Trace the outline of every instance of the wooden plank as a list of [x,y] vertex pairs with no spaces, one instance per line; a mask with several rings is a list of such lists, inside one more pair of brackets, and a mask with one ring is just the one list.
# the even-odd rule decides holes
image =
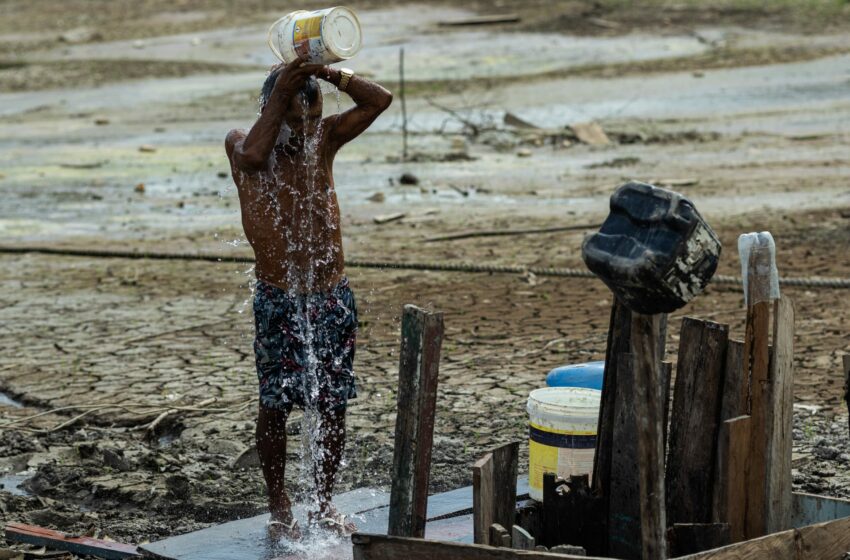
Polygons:
[[518,525],[514,525],[512,528],[511,539],[512,537],[512,548],[519,550],[534,550],[536,545],[534,537],[527,531]]
[[511,548],[511,539],[510,534],[505,527],[497,523],[492,523],[489,528],[489,535],[488,539],[490,546],[499,547]]
[[792,529],[736,544],[682,557],[678,560],[841,560],[846,552],[850,550],[850,518],[844,518],[797,529]]
[[664,361],[662,364],[662,370],[664,378],[663,399],[664,397],[663,407],[663,438],[665,453],[668,445],[670,412],[672,407],[671,388],[672,390],[672,363],[668,361]]
[[[850,414],[850,355],[844,355],[843,357],[844,381],[844,398],[846,405],[848,409],[848,414]],[[850,428],[850,415],[848,415],[848,425]]]
[[136,546],[86,537],[79,537],[67,536],[65,533],[45,528],[19,523],[8,523],[5,528],[5,538],[9,541],[44,546],[54,550],[65,551],[78,555],[88,555],[109,560],[120,560],[130,558],[141,558]]
[[747,469],[745,537],[750,540],[764,535],[766,531],[766,500],[767,496],[766,473],[767,446],[771,438],[767,409],[770,405],[769,386],[769,355],[771,254],[765,246],[750,253],[748,265],[747,308],[744,356],[745,371],[750,375],[750,411],[751,420],[750,433],[751,439],[749,460]]
[[792,482],[791,472],[792,468],[793,378],[794,329],[795,312],[793,301],[786,297],[774,301],[774,315],[772,353],[770,361],[770,379],[766,421],[769,427],[766,464],[766,529],[769,534],[791,528],[790,520],[791,508]]
[[766,458],[767,444],[770,438],[767,420],[769,402],[769,360],[768,339],[770,302],[762,301],[748,309],[744,356],[745,364],[749,364],[749,373],[751,389],[750,394],[751,437],[749,458],[747,470],[745,538],[751,539],[763,536],[766,531]]
[[484,545],[430,541],[420,539],[357,533],[352,536],[354,560],[467,560],[611,560],[605,558],[558,554],[534,550],[530,551],[491,547]]
[[710,443],[717,440],[718,424],[724,371],[726,366],[727,325],[685,317],[682,322],[669,442],[669,449],[666,476],[667,516],[670,523],[710,523],[712,519],[713,475],[715,464],[715,446]]
[[835,497],[814,495],[794,492],[792,496],[791,519],[792,526],[796,528],[850,516],[850,500]]
[[473,514],[474,544],[490,544],[489,533],[490,527],[494,522],[494,508],[493,501],[494,497],[493,454],[487,453],[473,465]]
[[608,498],[610,491],[608,487],[611,475],[611,457],[613,449],[615,402],[617,397],[618,355],[630,352],[631,311],[615,297],[611,312],[608,333],[599,419],[597,431],[597,443],[594,460],[594,467],[591,486],[603,499],[603,507],[607,508]]
[[[612,467],[613,455],[619,448],[614,444],[616,404],[617,400],[619,369],[618,363],[619,355],[630,353],[631,311],[614,296],[610,317],[606,351],[602,392],[595,453],[591,487],[600,498],[603,522],[607,525],[602,532],[609,536],[606,546],[618,541],[616,535],[621,534],[623,530],[614,515],[610,514],[610,502],[613,496],[618,496],[617,492],[612,491]],[[632,379],[630,366],[627,375],[628,380]],[[607,554],[614,554],[614,550],[606,549]]]
[[717,548],[730,544],[729,525],[724,523],[711,523],[707,524],[675,524],[667,530],[671,557],[682,556]]
[[751,420],[749,416],[742,416],[722,422],[718,433],[717,458],[714,492],[713,521],[727,523],[730,528],[730,542],[734,543],[744,541],[746,524],[746,503],[744,498],[746,495],[747,475],[746,471],[749,458],[751,437],[750,432]]
[[518,441],[500,447],[488,453],[473,466],[473,498],[474,542],[478,544],[495,544],[488,541],[489,527],[495,522],[506,528],[514,525],[516,514],[516,498],[519,446]]
[[642,559],[663,560],[667,558],[665,495],[664,475],[665,465],[663,434],[663,391],[661,358],[659,354],[659,339],[661,335],[662,315],[645,315],[634,313],[632,317],[631,338],[634,378],[634,405],[637,422],[638,477],[640,500]]
[[635,393],[632,354],[619,354],[616,360],[617,367],[616,398],[611,400],[615,408],[613,422],[613,437],[611,441],[611,468],[607,483],[609,494],[608,506],[603,515],[607,515],[607,544],[606,551],[609,556],[630,560],[640,558],[641,527],[640,492],[638,478],[635,474],[635,466],[638,460],[637,439],[637,420],[635,414]]
[[744,342],[730,338],[727,343],[725,372],[723,378],[723,387],[721,393],[721,403],[720,422],[748,414],[749,386],[748,372],[745,373],[744,364]]
[[395,443],[388,534],[398,536],[423,537],[425,529],[430,468],[440,352],[444,328],[442,313],[431,313],[410,305],[405,305],[402,319],[402,337],[399,372],[398,407],[395,436]]
[[493,516],[494,522],[498,523],[507,528],[513,527],[516,519],[517,485],[518,462],[519,456],[519,442],[513,442],[496,448],[492,451],[493,455],[494,507]]
[[843,560],[850,551],[850,517],[837,520],[808,526],[795,530],[798,535],[798,560],[826,560],[830,559]]
[[490,15],[474,16],[460,19],[440,21],[438,23],[439,26],[455,27],[462,26],[471,26],[488,25],[510,23],[516,23],[522,20],[518,14],[494,14]]

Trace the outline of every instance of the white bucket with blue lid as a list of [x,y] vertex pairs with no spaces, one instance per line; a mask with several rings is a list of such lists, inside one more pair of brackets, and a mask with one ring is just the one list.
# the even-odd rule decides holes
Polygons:
[[571,475],[587,474],[592,475],[596,442],[598,418],[601,400],[601,391],[586,388],[568,387],[550,387],[532,391],[529,396],[527,406],[529,417],[529,493],[532,499],[543,501],[543,473],[554,472],[565,479]]

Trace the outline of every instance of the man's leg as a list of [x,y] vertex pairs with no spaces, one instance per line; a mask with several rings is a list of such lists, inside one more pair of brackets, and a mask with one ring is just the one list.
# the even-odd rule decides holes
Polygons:
[[[257,448],[261,466],[268,490],[270,512],[272,521],[280,521],[289,525],[293,520],[290,500],[285,489],[286,447],[287,443],[286,426],[289,411],[264,407],[260,404],[256,432]],[[298,537],[296,531],[291,531],[289,536]]]
[[316,485],[319,510],[320,515],[324,516],[330,513],[329,509],[331,504],[335,480],[344,450],[346,433],[345,428],[345,406],[319,411],[318,428],[316,442],[317,448],[316,461],[314,465],[314,477]]

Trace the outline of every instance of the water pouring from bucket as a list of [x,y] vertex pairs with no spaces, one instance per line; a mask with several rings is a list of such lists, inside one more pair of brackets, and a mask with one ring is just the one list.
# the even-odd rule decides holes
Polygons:
[[310,12],[301,10],[289,13],[278,20],[270,27],[268,35],[268,44],[274,54],[286,64],[299,59],[307,63],[327,65],[349,59],[358,53],[362,45],[361,27],[357,16],[353,10],[345,7],[334,7]]

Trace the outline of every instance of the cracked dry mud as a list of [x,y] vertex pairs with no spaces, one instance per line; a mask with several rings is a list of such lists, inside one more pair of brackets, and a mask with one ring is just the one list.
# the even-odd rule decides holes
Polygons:
[[[741,232],[771,230],[782,275],[850,277],[850,214],[846,78],[849,46],[840,16],[829,17],[830,29],[765,8],[713,9],[705,3],[671,6],[659,24],[654,11],[608,2],[564,1],[556,15],[534,3],[504,3],[524,16],[521,30],[498,28],[544,45],[536,31],[571,32],[568,52],[542,53],[562,66],[550,71],[529,61],[529,80],[510,77],[510,68],[473,68],[503,79],[457,79],[444,57],[428,55],[444,41],[471,54],[493,38],[483,31],[474,42],[436,25],[437,19],[470,15],[457,7],[394,5],[378,0],[362,13],[374,45],[352,64],[393,59],[374,71],[393,81],[399,28],[410,34],[411,162],[401,163],[399,104],[339,156],[335,164],[348,258],[580,267],[581,232],[427,243],[423,239],[469,229],[526,228],[598,223],[612,189],[627,179],[676,180],[719,234],[724,245],[719,274],[739,274],[735,240]],[[0,390],[25,406],[0,405],[0,424],[61,407],[92,406],[101,408],[64,410],[0,429],[0,522],[19,521],[139,543],[264,511],[264,485],[252,450],[256,401],[249,265],[0,254]],[[261,0],[235,15],[233,2],[188,2],[178,15],[166,0],[142,0],[128,14],[120,3],[110,3],[88,20],[102,36],[79,45],[58,44],[55,36],[74,23],[51,12],[26,14],[45,5],[15,1],[0,29],[0,198],[0,230],[6,243],[247,255],[221,145],[225,130],[252,122],[262,67],[270,63],[262,41],[273,2]],[[362,315],[355,365],[359,395],[349,410],[350,435],[339,489],[389,486],[401,308],[406,302],[445,312],[445,327],[431,483],[433,492],[470,484],[472,462],[496,444],[526,438],[525,398],[554,366],[603,358],[611,294],[595,280],[352,268],[348,270]],[[847,291],[787,288],[797,307],[795,402],[794,489],[850,497],[850,468],[840,355],[850,352]],[[683,314],[730,324],[734,338],[743,335],[742,295],[734,286],[713,286],[670,320],[668,356],[674,359]],[[486,130],[474,136],[425,101],[425,94],[455,108],[467,102],[460,91],[472,98],[471,116]],[[614,142],[604,147],[577,144],[564,125],[597,119]],[[290,484],[301,491],[299,418],[290,420]],[[546,129],[515,129],[499,124],[508,110]],[[207,401],[202,410],[170,413],[150,435],[144,428],[171,407],[195,407]],[[87,3],[48,3],[55,12],[86,15]],[[375,226],[374,215],[407,212],[405,220]],[[632,60],[651,45],[668,54],[658,59]],[[397,184],[402,173],[415,173],[419,186]]]

